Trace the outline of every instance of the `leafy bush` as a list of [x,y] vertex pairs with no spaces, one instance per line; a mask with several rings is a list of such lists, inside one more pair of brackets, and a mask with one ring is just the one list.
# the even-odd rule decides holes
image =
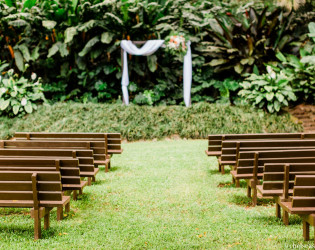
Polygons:
[[0,77],[0,106],[1,114],[5,114],[11,117],[19,114],[23,115],[26,113],[31,113],[37,109],[37,103],[42,102],[45,100],[43,93],[43,89],[40,82],[35,73],[32,74],[31,81],[23,77],[18,77],[18,75],[14,73],[13,69],[11,69],[5,73],[3,78]]
[[290,85],[289,86],[289,81],[283,73],[277,74],[272,70],[270,66],[267,66],[268,74],[264,74],[260,75],[252,74],[248,77],[246,79],[241,85],[244,88],[238,94],[245,99],[249,103],[260,108],[267,109],[270,113],[279,112],[281,108],[289,105],[289,101],[296,101],[296,97]]
[[215,42],[204,42],[203,45],[205,48],[200,50],[214,58],[208,64],[215,68],[215,72],[224,72],[229,71],[237,75],[241,75],[245,73],[260,72],[265,72],[265,63],[276,59],[275,55],[277,50],[281,50],[294,38],[290,35],[292,32],[290,24],[292,15],[286,16],[283,11],[279,7],[269,13],[268,6],[259,12],[251,7],[235,14],[229,13],[218,16],[210,22],[211,29],[207,30],[209,35],[215,38]]
[[290,81],[293,88],[300,101],[307,102],[313,104],[315,103],[315,23],[309,23],[309,36],[312,40],[305,44],[303,48],[300,49],[300,58],[296,56],[288,54],[285,55],[280,52],[277,54],[277,58],[281,61],[281,64],[273,68],[278,72],[282,71],[287,77]]

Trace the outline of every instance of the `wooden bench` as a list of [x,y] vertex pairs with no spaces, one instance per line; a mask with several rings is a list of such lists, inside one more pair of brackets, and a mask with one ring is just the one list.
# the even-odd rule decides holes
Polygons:
[[[62,159],[69,158],[78,159],[79,161],[80,177],[84,178],[87,177],[88,179],[88,185],[91,185],[91,180],[95,181],[95,177],[99,170],[99,169],[94,167],[93,150],[77,150],[71,149],[73,150],[61,149],[40,149],[32,148],[34,149],[12,148],[0,148],[0,157],[2,158],[6,157],[23,158],[34,158],[57,159]],[[3,147],[6,143],[0,143]]]
[[[1,141],[0,142],[0,148],[17,149],[47,149],[52,150],[50,149],[69,150],[76,150],[77,152],[83,150],[92,150],[90,144],[90,142],[72,141],[39,141],[21,140],[17,141],[13,140],[3,140]],[[82,169],[82,172],[88,172],[86,171],[92,172],[93,170],[93,179],[95,179],[95,176],[99,170],[94,168],[94,164],[92,167],[92,163],[90,160],[89,164],[86,164],[86,162],[81,163],[80,166],[84,165]],[[94,149],[93,151],[93,160],[94,158]]]
[[[286,225],[288,224],[288,213],[292,214],[296,214],[303,218],[303,236],[305,241],[309,240],[309,225],[315,227],[315,175],[296,175],[293,190],[293,194],[290,198],[287,192],[285,192],[282,200],[278,202],[279,210],[278,216],[280,212],[281,207],[284,210],[283,219]],[[289,189],[289,178],[287,177],[284,188]],[[315,243],[315,237],[314,239],[314,245]]]
[[[249,152],[240,152],[237,164],[236,170],[231,171],[233,182],[236,181],[236,187],[239,187],[239,180],[242,179],[246,180],[247,184],[247,196],[252,197],[254,207],[257,203],[257,190],[258,180],[262,179],[263,175],[264,165],[268,163],[315,163],[315,149],[309,149],[305,150],[289,150],[271,151]],[[253,190],[253,195],[251,195],[251,190]]]
[[219,170],[223,175],[225,171],[224,168],[225,165],[235,166],[238,158],[239,153],[245,151],[270,151],[274,150],[307,149],[315,149],[315,140],[255,140],[251,141],[222,141],[222,154],[218,161],[219,161]]
[[[288,196],[292,196],[293,192],[294,182],[296,175],[315,175],[315,162],[313,163],[283,163],[265,164],[264,166],[263,181],[263,185],[257,185],[257,190],[259,194],[263,197],[273,197],[276,202],[276,213],[277,217],[281,217],[278,203],[281,201],[282,197],[286,192]],[[284,223],[288,223],[288,220],[284,219]],[[285,188],[286,181],[288,188]]]
[[62,194],[61,178],[60,173],[55,171],[49,172],[10,171],[0,171],[0,207],[27,208],[32,208],[31,214],[34,219],[34,240],[41,238],[41,218],[44,218],[44,229],[49,229],[49,211],[55,207],[60,208],[66,207],[68,211],[70,208],[70,197]]
[[[105,169],[106,173],[110,167],[110,159],[111,155],[116,154],[121,154],[123,150],[122,151],[121,144],[121,133],[63,133],[65,132],[59,133],[55,133],[49,132],[45,133],[41,132],[15,132],[15,140],[34,140],[67,141],[89,141],[91,144],[91,148],[94,152],[94,162],[96,166],[105,165]],[[96,142],[104,142],[104,146],[100,144]]]
[[0,158],[0,171],[55,171],[60,172],[61,176],[62,188],[63,191],[68,191],[73,192],[73,199],[76,200],[77,198],[77,190],[82,194],[83,188],[87,185],[87,181],[82,181],[80,178],[80,170],[78,166],[78,159],[50,159],[28,158]]
[[313,133],[258,133],[256,134],[226,134],[212,135],[208,135],[208,149],[205,151],[208,156],[217,156],[217,157],[221,156],[222,146],[222,142],[225,141],[232,140],[230,141],[255,140],[285,140],[292,139],[290,140],[307,139],[315,139],[315,134]]

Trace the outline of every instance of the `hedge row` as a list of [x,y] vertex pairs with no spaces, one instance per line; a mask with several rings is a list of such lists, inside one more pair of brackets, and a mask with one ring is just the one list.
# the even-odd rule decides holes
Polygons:
[[5,139],[12,137],[15,131],[62,132],[120,132],[123,138],[129,141],[158,138],[159,139],[176,135],[182,138],[203,139],[209,134],[228,133],[252,133],[275,132],[291,132],[302,131],[301,125],[294,122],[290,115],[287,112],[280,115],[271,115],[250,107],[231,106],[216,104],[198,103],[189,108],[178,106],[159,106],[155,107],[131,105],[127,107],[120,104],[98,104],[58,103],[51,106],[46,105],[40,106],[38,111],[25,117],[11,119],[0,116],[0,138]]

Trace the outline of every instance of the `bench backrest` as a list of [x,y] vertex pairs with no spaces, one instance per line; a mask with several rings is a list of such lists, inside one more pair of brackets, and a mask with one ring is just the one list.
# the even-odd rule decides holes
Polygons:
[[294,185],[295,175],[315,175],[315,163],[274,163],[272,164],[268,163],[264,165],[263,176],[263,184],[262,186],[264,190],[283,190],[285,181],[288,180],[288,190],[293,189]]
[[[106,151],[108,152],[103,152],[103,154],[113,154],[119,152],[121,149],[121,133],[76,133],[62,132],[58,133],[48,132],[47,133],[41,132],[16,132],[15,135],[16,140],[58,140],[63,141],[63,140],[67,141],[71,140],[76,141],[74,140],[83,141],[90,141],[92,149],[100,147],[92,142],[102,141],[106,143]],[[98,151],[98,154],[101,154],[101,151]]]
[[61,176],[62,184],[81,184],[80,175],[80,170],[78,166],[78,159],[59,159],[61,160],[53,159],[17,158],[0,158],[0,171],[50,171],[55,171],[60,172]]
[[77,158],[79,161],[79,165],[82,164],[87,164],[94,165],[93,152],[92,150],[78,150],[56,149],[37,149],[5,148],[0,148],[0,156],[1,158],[6,157],[11,157],[9,158],[16,157],[22,157],[27,158],[25,157],[39,158],[37,157],[46,158],[53,158],[57,159],[64,158]]
[[93,142],[94,147],[91,146],[92,143],[88,141],[53,141],[47,140],[41,141],[33,140],[4,140],[0,141],[0,148],[11,148],[34,149],[56,149],[79,150],[93,150],[93,156],[94,160],[104,160],[106,159],[105,150],[105,142],[99,141]]
[[292,207],[300,208],[305,207],[315,207],[315,175],[296,175],[294,185],[292,200]]
[[230,134],[212,135],[208,135],[208,151],[210,151],[214,152],[218,151],[218,152],[222,150],[222,142],[230,140],[234,141],[251,140],[285,140],[292,139],[296,140],[301,139],[315,139],[315,133],[259,133],[255,134]]
[[239,157],[237,163],[237,170],[236,168],[238,174],[249,174],[254,173],[254,168],[257,167],[257,173],[263,173],[263,166],[267,163],[315,163],[315,150],[309,149],[305,150],[290,150],[268,151],[246,152],[240,152]]
[[[40,201],[62,201],[62,194],[61,177],[59,172],[53,171],[44,172],[38,171],[34,172],[22,171],[0,171],[0,206],[5,207],[33,207],[37,209],[40,205]],[[34,202],[27,203],[24,201],[32,201]]]
[[311,149],[315,149],[315,140],[256,140],[254,141],[224,141],[222,144],[222,150],[221,161],[235,161],[239,158],[239,154],[243,151],[260,151],[283,150],[288,150]]

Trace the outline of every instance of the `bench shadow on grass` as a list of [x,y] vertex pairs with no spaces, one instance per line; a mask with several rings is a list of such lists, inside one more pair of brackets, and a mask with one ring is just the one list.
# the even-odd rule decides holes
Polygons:
[[[258,223],[265,225],[279,225],[285,227],[286,227],[283,222],[282,219],[276,217],[275,212],[274,215],[266,216],[258,216],[254,218],[255,220],[259,221]],[[287,226],[294,225],[301,225],[302,223],[302,219],[297,215],[290,215],[289,213],[289,225]]]
[[[210,169],[209,168],[208,173],[212,175],[216,174],[220,174],[221,176],[221,173],[218,168],[217,166],[215,169]],[[225,169],[225,174],[223,175],[229,175],[232,170],[232,167],[228,166],[225,166],[224,171]]]
[[[35,223],[31,222],[31,227],[25,226],[17,225],[13,222],[6,225],[10,226],[5,228],[0,226],[0,231],[6,235],[14,235],[14,239],[17,240],[17,239],[34,240],[34,224]],[[53,226],[49,225],[51,226],[46,230],[44,230],[44,226],[42,224],[41,230],[42,236],[39,240],[43,239],[47,239],[58,236],[58,228],[59,230],[61,229],[57,226],[59,225]]]
[[[224,188],[236,188],[236,184],[233,184],[232,181],[227,181],[229,182],[220,182],[217,186],[217,187]],[[240,181],[240,188],[246,188],[247,186],[246,182],[244,181]]]
[[[114,172],[120,169],[121,168],[116,166],[114,167],[109,168],[109,172]],[[99,165],[98,167],[100,172],[105,172],[105,166],[103,165]]]
[[[252,205],[252,198],[247,197],[244,193],[244,195],[232,194],[229,198],[229,200],[228,201],[237,205],[249,207],[247,208],[251,208],[250,207],[254,208]],[[267,206],[274,205],[274,199],[269,199],[265,198],[261,199],[262,198],[258,198],[257,201],[257,206]]]

